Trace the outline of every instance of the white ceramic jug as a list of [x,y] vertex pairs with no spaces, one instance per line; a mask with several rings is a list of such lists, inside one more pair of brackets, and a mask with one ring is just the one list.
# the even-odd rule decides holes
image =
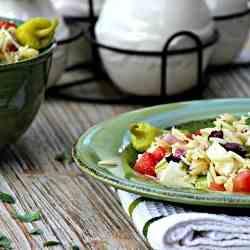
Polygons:
[[[56,40],[62,40],[68,38],[69,34],[68,28],[65,25],[62,18],[55,10],[50,0],[0,0],[0,17],[16,18],[24,21],[32,17],[41,16],[45,17],[50,18],[58,17],[60,22],[56,35]],[[60,78],[64,70],[67,58],[67,46],[59,46],[56,50],[54,54],[52,66],[49,80],[48,85],[49,86],[55,85]]]
[[[98,41],[106,45],[125,49],[151,51],[162,51],[167,39],[176,33],[183,30],[195,32],[203,42],[210,38],[214,33],[214,24],[210,15],[209,9],[203,0],[156,0],[137,0],[107,0],[102,11],[96,27],[96,33]],[[160,95],[161,63],[160,58],[130,56],[109,51],[104,49],[100,49],[101,56],[105,67],[111,78],[122,91],[139,95]],[[172,56],[169,60],[168,69],[167,90],[168,94],[173,95],[187,90],[196,84],[197,68],[197,53],[191,53],[186,55]],[[204,50],[203,69],[204,71],[212,54],[213,47],[209,47]],[[190,47],[190,39],[177,39],[172,46],[179,47]]]
[[[218,44],[216,47],[214,55],[212,58],[211,63],[216,65],[232,63],[237,57],[240,53],[247,39],[250,28],[250,15],[248,12],[249,7],[248,4],[249,0],[205,0],[210,9],[213,17],[217,18],[216,23],[218,29],[220,34],[220,39]],[[231,18],[224,18],[231,15]],[[237,15],[234,18],[233,15]],[[217,19],[220,18],[220,20]]]

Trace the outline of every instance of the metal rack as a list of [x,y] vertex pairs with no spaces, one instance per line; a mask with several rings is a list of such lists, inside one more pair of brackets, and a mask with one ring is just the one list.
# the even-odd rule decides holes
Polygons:
[[[181,31],[168,38],[162,51],[142,51],[128,50],[120,48],[108,46],[100,43],[96,40],[95,31],[95,26],[97,19],[94,13],[94,9],[93,0],[89,0],[89,18],[80,18],[66,17],[66,22],[85,22],[89,23],[89,30],[83,30],[73,38],[69,38],[67,41],[63,41],[64,44],[74,41],[83,35],[91,43],[92,51],[93,64],[77,65],[73,65],[65,71],[72,71],[84,66],[90,68],[93,72],[93,77],[72,82],[66,84],[61,86],[56,86],[49,89],[47,95],[56,98],[80,102],[88,102],[114,104],[114,103],[123,104],[151,104],[171,102],[181,100],[200,98],[203,90],[208,83],[209,79],[205,72],[203,72],[203,58],[204,49],[214,45],[218,39],[218,34],[216,31],[211,39],[204,43],[201,40],[195,33],[188,31]],[[141,96],[128,94],[123,92],[116,88],[115,83],[112,84],[117,94],[110,97],[99,97],[94,95],[90,97],[83,96],[79,96],[79,93],[73,94],[71,90],[69,94],[68,90],[80,85],[91,84],[97,80],[106,79],[106,82],[112,82],[102,66],[102,61],[99,53],[99,49],[104,49],[116,53],[140,57],[152,57],[161,59],[161,92],[159,96]],[[190,54],[191,53],[197,53],[197,84],[191,89],[180,94],[172,96],[168,96],[168,81],[167,77],[168,59],[173,56]],[[193,40],[195,44],[192,48],[176,49],[170,49],[170,45],[175,38],[184,36],[188,37]]]

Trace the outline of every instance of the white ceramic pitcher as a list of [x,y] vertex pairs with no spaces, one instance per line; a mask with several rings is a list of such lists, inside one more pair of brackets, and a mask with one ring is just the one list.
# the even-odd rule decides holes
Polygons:
[[[191,31],[198,35],[201,39],[204,42],[214,34],[214,25],[208,8],[205,2],[200,0],[128,0],[107,0],[96,27],[96,33],[98,41],[106,45],[124,49],[150,51],[162,51],[167,39],[179,31]],[[141,95],[160,95],[161,63],[160,58],[142,57],[121,54],[110,51],[104,49],[100,49],[101,56],[105,67],[111,78],[119,88],[126,92]],[[191,53],[184,55],[173,56],[169,59],[168,68],[168,79],[167,92],[171,95],[179,93],[189,89],[196,84],[197,68],[197,53]],[[205,70],[214,47],[209,47],[204,50],[203,70]],[[190,47],[190,39],[177,39],[173,46],[180,48],[181,47]]]

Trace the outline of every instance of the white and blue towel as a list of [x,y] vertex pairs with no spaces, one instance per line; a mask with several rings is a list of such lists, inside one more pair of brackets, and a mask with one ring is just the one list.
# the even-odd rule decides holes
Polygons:
[[[237,250],[250,250],[250,216],[250,209],[229,209],[229,214],[223,214],[224,208],[191,207],[177,206],[166,203],[154,201],[124,191],[118,190],[117,192],[123,207],[133,221],[137,229],[149,242],[153,249],[162,250]],[[235,210],[238,213],[235,216]]]

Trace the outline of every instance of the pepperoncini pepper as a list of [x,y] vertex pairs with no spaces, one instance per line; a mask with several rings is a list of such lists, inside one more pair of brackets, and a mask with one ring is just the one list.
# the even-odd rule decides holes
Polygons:
[[143,123],[137,123],[130,126],[131,138],[131,142],[133,147],[139,152],[143,152],[147,150],[150,146],[154,140],[155,138],[161,134],[161,130],[158,128],[152,127],[150,124],[141,122]]
[[29,46],[29,47],[37,50],[45,48],[51,43],[53,39],[55,34],[56,28],[58,25],[58,20],[56,19],[51,20],[51,21],[45,18],[41,17],[37,17],[29,20],[18,27],[16,31],[16,38],[19,43],[23,46]]

